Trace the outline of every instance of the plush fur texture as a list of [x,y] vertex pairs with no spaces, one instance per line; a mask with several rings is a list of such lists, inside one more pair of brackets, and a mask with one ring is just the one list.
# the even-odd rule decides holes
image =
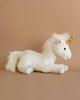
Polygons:
[[6,70],[14,72],[16,71],[16,67],[17,69],[17,70],[23,73],[30,74],[35,70],[37,71],[46,72],[60,73],[62,74],[66,71],[68,70],[68,66],[63,64],[55,64],[56,59],[56,55],[58,55],[65,59],[66,59],[66,60],[71,58],[71,52],[69,46],[70,45],[67,45],[65,41],[69,39],[70,38],[70,34],[68,33],[61,34],[53,33],[52,37],[48,39],[45,43],[43,48],[43,52],[41,53],[36,52],[31,50],[27,50],[20,52],[22,51],[17,51],[11,52],[9,57],[8,62],[6,66]]

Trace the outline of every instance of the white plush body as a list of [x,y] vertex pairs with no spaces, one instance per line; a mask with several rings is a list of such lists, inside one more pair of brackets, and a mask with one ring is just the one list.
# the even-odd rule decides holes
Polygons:
[[[67,33],[62,34],[62,35],[55,33],[54,33],[52,37],[46,41],[44,46],[43,51],[42,53],[38,53],[34,51],[30,50],[26,50],[22,52],[18,51],[11,52],[10,56],[9,57],[8,64],[6,65],[6,69],[10,71],[15,72],[17,67],[18,71],[22,72],[23,73],[29,74],[35,70],[35,71],[48,72],[60,73],[62,74],[66,71],[68,70],[68,66],[61,64],[55,64],[56,59],[56,55],[58,55],[62,57],[67,60],[68,59],[72,58],[71,57],[71,52],[69,48],[69,45],[68,45],[64,42],[70,38],[70,35]],[[63,49],[66,48],[66,50]]]

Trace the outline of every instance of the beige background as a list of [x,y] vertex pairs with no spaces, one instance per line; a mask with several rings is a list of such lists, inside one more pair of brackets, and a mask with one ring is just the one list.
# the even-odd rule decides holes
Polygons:
[[[41,51],[41,48],[45,40],[46,40],[50,37],[53,32],[70,32],[75,34],[75,38],[71,45],[73,56],[69,63],[68,61],[67,63],[71,65],[69,66],[75,67],[79,67],[80,47],[80,9],[80,0],[6,0],[0,0],[0,56],[1,60],[5,58],[8,54],[9,56],[9,52],[15,50],[19,50],[32,49],[37,51]],[[60,60],[60,64],[62,60],[63,59]]]
[[0,67],[3,67],[5,63],[10,51],[17,50],[21,50],[30,49],[35,50],[41,52],[42,50],[43,43],[50,37],[53,32],[70,32],[75,34],[75,38],[71,45],[70,45],[72,52],[73,56],[71,60],[69,61],[65,61],[60,58],[56,61],[59,63],[65,63],[69,66],[70,70],[63,75],[61,75],[50,73],[44,73],[34,72],[30,75],[27,75],[16,72],[17,73],[8,72],[6,71],[2,68],[0,68],[0,100],[50,100],[80,100],[80,50],[80,0],[0,0]]

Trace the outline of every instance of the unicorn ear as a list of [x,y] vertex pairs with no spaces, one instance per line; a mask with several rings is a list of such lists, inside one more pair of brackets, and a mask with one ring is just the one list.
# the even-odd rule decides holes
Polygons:
[[61,43],[61,40],[58,40],[56,44],[57,45]]

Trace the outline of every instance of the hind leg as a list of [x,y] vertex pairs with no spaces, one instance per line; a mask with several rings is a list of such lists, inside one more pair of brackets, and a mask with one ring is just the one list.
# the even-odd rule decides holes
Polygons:
[[17,70],[23,73],[30,74],[33,72],[33,68],[31,66],[25,65],[24,65],[19,62],[17,68],[19,69]]
[[33,72],[33,68],[32,68],[29,66],[24,67],[18,66],[18,71],[23,72],[21,73],[31,74]]

